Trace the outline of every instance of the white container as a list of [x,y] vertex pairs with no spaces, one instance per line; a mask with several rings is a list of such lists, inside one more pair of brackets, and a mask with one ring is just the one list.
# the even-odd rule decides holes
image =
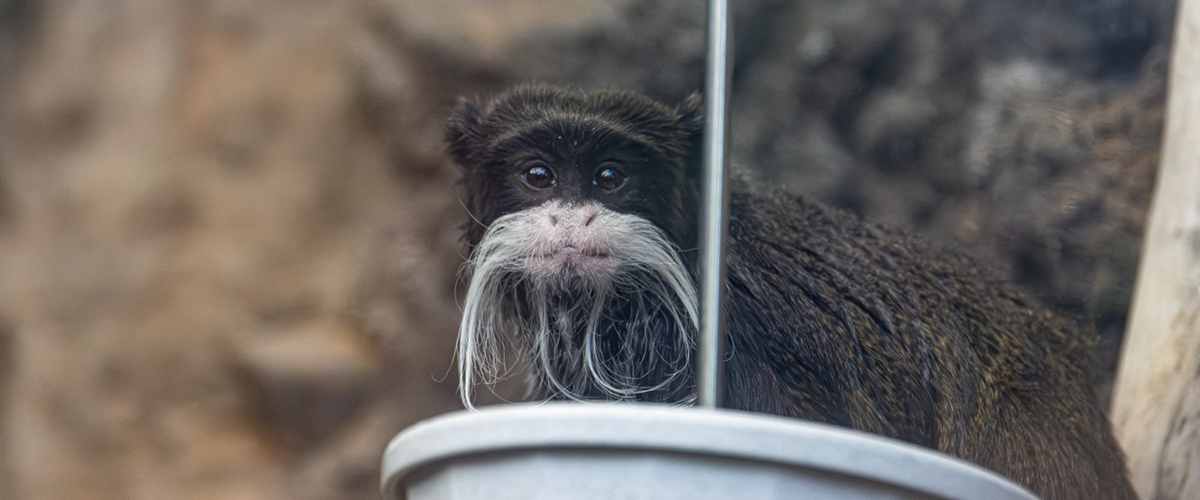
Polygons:
[[382,492],[386,500],[642,500],[675,499],[699,500],[838,499],[1037,500],[1030,492],[985,469],[920,447],[843,428],[783,418],[723,410],[682,409],[640,404],[557,404],[492,406],[475,413],[459,412],[421,422],[399,434],[387,445],[382,464]]

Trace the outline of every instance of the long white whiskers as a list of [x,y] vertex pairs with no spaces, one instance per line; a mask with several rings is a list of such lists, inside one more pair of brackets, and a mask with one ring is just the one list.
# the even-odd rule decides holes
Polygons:
[[[640,216],[616,213],[600,207],[597,220],[608,225],[612,239],[606,251],[618,265],[612,276],[542,276],[531,272],[529,261],[546,243],[538,240],[536,218],[563,208],[557,201],[508,215],[494,221],[473,252],[467,266],[471,277],[464,302],[457,349],[460,395],[466,407],[473,408],[475,383],[494,383],[502,376],[503,356],[499,339],[511,333],[518,349],[535,362],[540,379],[555,396],[582,401],[589,384],[610,398],[623,399],[664,388],[689,370],[698,315],[695,286],[675,247],[655,225]],[[646,342],[651,352],[629,354],[629,358],[617,364],[601,355],[601,336],[610,334],[630,336],[671,336],[676,354],[673,360],[655,353],[656,342]],[[627,297],[640,314],[665,313],[671,331],[646,331],[654,322],[618,323],[604,314],[618,297]],[[655,363],[666,363],[671,369],[664,378],[649,386],[637,386],[639,379],[654,372]],[[528,295],[524,298],[511,296],[519,289]],[[582,327],[577,343],[574,329]]]

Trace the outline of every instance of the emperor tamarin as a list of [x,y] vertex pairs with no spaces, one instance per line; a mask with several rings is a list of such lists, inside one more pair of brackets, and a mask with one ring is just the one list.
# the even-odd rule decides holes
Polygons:
[[[908,441],[966,459],[1010,477],[1048,500],[1134,499],[1120,451],[1084,373],[1090,338],[1070,321],[1056,316],[962,254],[934,248],[900,232],[780,191],[761,191],[735,174],[731,188],[727,251],[725,405],[731,408],[826,422]],[[464,101],[450,118],[448,152],[463,167],[470,277],[458,347],[462,397],[470,406],[474,384],[498,376],[501,343],[508,342],[531,361],[531,396],[540,399],[606,399],[685,403],[695,397],[691,362],[696,325],[697,181],[703,111],[696,96],[673,108],[632,92],[585,92],[533,86],[514,89],[478,107]]]

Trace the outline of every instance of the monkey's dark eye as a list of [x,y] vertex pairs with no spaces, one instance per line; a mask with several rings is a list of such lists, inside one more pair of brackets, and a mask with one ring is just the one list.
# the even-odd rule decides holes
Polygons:
[[596,174],[593,184],[602,189],[607,191],[611,191],[619,188],[625,183],[626,175],[615,167],[613,163],[604,163]]
[[555,177],[553,172],[548,165],[540,161],[531,161],[523,165],[524,171],[522,175],[526,184],[536,189],[545,189],[554,185],[555,181]]

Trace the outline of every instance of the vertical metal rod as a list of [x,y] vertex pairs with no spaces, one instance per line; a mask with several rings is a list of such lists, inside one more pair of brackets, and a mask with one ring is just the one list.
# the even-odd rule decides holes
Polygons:
[[698,345],[698,387],[697,402],[700,407],[715,408],[721,404],[722,357],[723,347],[721,298],[725,280],[724,251],[728,205],[728,197],[725,190],[727,157],[727,102],[729,94],[730,55],[729,0],[708,0],[707,55],[705,97],[705,119],[703,161],[704,171],[703,214],[700,233],[700,319]]

